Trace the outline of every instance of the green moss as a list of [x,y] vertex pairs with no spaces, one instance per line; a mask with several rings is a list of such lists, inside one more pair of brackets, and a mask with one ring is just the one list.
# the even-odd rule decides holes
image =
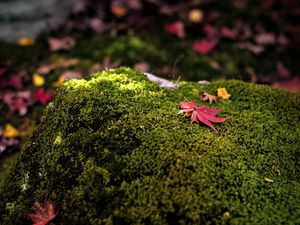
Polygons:
[[[201,85],[190,82],[182,82],[182,87],[177,91],[165,90],[150,82],[141,74],[125,68],[95,74],[86,80],[73,80],[66,82],[53,102],[49,104],[44,113],[42,121],[20,153],[11,174],[2,185],[0,195],[0,223],[4,225],[13,224],[31,224],[26,218],[34,201],[42,201],[46,196],[55,203],[60,212],[53,222],[59,224],[265,224],[299,224],[300,206],[300,185],[299,148],[300,133],[299,114],[300,96],[266,86],[245,83],[241,81],[218,81],[208,85]],[[207,127],[201,124],[188,125],[188,119],[184,120],[177,114],[179,101],[197,99],[198,93],[205,90],[215,95],[217,87],[225,87],[233,97],[226,101],[219,100],[215,106],[225,108],[220,115],[231,117],[226,122],[216,125],[219,133],[214,133]]]
[[2,184],[7,176],[9,175],[10,171],[10,170],[15,162],[17,155],[17,153],[15,153],[13,154],[1,157],[0,170],[0,186],[1,188]]

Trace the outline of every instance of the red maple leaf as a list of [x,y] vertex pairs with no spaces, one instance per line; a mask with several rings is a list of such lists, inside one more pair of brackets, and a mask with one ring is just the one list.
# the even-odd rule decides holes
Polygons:
[[214,50],[218,43],[218,40],[216,39],[199,39],[201,40],[196,40],[193,45],[193,47],[194,51],[202,54],[206,54],[210,53]]
[[53,99],[53,94],[49,91],[46,90],[42,88],[37,90],[36,90],[34,94],[36,99],[37,99],[37,101],[43,105],[47,104],[49,102]]
[[185,36],[185,27],[183,22],[179,21],[175,22],[174,22],[165,26],[165,31],[168,33],[176,35],[180,38],[184,38]]
[[35,213],[32,213],[28,214],[29,218],[32,220],[33,224],[34,225],[45,225],[49,222],[56,216],[58,212],[55,211],[55,209],[54,205],[51,201],[45,200],[44,204],[42,206],[41,204],[36,202],[36,203],[33,204],[33,207],[35,211]]
[[178,106],[182,109],[177,113],[181,113],[184,112],[185,114],[184,116],[191,116],[190,125],[194,122],[198,122],[199,121],[210,127],[213,131],[217,131],[215,127],[210,122],[219,123],[226,121],[228,118],[219,118],[215,116],[219,113],[219,112],[223,110],[223,108],[216,109],[207,107],[208,106],[202,105],[198,108],[193,100],[192,102],[180,102]]

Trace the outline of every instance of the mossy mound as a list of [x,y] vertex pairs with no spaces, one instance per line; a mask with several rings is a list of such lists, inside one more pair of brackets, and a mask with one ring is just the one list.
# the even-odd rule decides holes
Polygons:
[[[191,82],[183,82],[181,88],[176,91],[162,89],[147,80],[142,74],[126,68],[97,73],[86,80],[71,80],[65,83],[53,102],[49,104],[44,113],[42,121],[20,153],[18,159],[0,192],[0,224],[6,225],[17,224],[30,224],[27,216],[33,203],[43,201],[46,196],[54,203],[59,213],[52,223],[59,224],[244,224],[300,224],[300,120],[300,96],[289,92],[273,89],[267,86],[245,83],[241,81],[217,81],[208,85],[201,85]],[[183,119],[177,114],[179,101],[198,99],[199,92],[206,91],[214,94],[217,87],[225,87],[232,96],[228,101],[219,100],[215,106],[225,108],[219,116],[231,118],[225,122],[216,126],[219,132],[215,133],[202,124],[188,125],[188,119]]]

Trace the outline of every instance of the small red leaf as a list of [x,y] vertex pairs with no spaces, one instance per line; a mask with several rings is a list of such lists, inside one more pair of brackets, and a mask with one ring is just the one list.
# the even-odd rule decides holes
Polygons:
[[28,214],[28,216],[31,220],[33,223],[33,225],[45,225],[49,222],[56,216],[58,212],[56,212],[54,205],[51,201],[45,200],[44,204],[42,205],[39,203],[34,203],[33,208],[35,211],[35,213],[32,213]]
[[218,123],[224,122],[224,121],[228,119],[229,118],[224,118],[216,117],[216,116],[219,112],[223,110],[223,108],[216,109],[214,108],[210,108],[204,105],[202,105],[199,107],[196,106],[194,102],[180,102],[179,105],[182,110],[179,111],[179,113],[185,112],[185,116],[191,116],[190,125],[194,122],[198,122],[199,121],[210,127],[213,131],[217,131],[215,127],[213,126],[211,122]]
[[185,36],[185,27],[183,23],[184,22],[178,21],[176,22],[172,22],[174,23],[169,24],[165,27],[165,31],[168,33],[173,34],[179,37],[180,38],[184,38]]
[[196,40],[193,45],[193,47],[194,51],[195,51],[202,54],[207,54],[212,52],[216,46],[218,42],[217,39],[204,39],[200,40]]
[[35,97],[38,101],[39,102],[43,105],[49,102],[53,99],[53,96],[51,92],[49,91],[44,90],[46,89],[37,89],[39,90],[35,91]]

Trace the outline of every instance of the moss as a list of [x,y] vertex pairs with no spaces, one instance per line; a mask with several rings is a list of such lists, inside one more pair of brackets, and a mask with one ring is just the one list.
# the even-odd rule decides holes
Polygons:
[[[42,121],[18,156],[17,162],[0,190],[0,223],[4,225],[15,224],[31,224],[26,218],[34,201],[43,201],[46,196],[55,203],[60,212],[53,222],[60,224],[284,224],[288,221],[291,225],[299,223],[300,205],[300,183],[299,148],[300,133],[299,114],[300,96],[289,92],[277,90],[267,86],[251,84],[235,80],[214,82],[209,85],[201,85],[191,82],[182,82],[182,87],[177,91],[165,90],[146,80],[142,74],[126,68],[121,68],[92,75],[86,80],[71,80],[65,83],[53,102],[47,106]],[[219,100],[215,106],[225,108],[220,115],[231,117],[225,123],[215,125],[220,130],[216,134],[202,124],[188,125],[188,121],[177,115],[179,101],[197,99],[198,93],[205,90],[215,95],[217,87],[225,87],[232,96],[228,101]]]
[[0,158],[1,159],[0,168],[0,186],[2,185],[2,181],[3,183],[5,179],[10,173],[10,170],[15,162],[16,156],[17,158],[17,153],[12,153],[14,154],[4,156]]

